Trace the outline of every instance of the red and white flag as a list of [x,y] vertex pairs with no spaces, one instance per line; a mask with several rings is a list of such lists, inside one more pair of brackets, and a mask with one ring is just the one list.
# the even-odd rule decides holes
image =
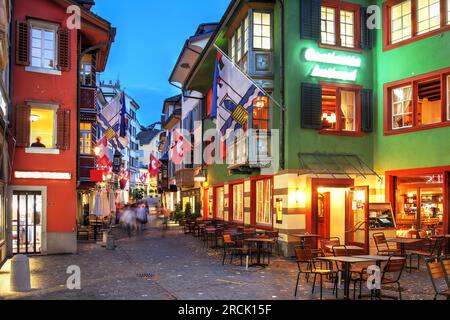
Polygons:
[[145,172],[141,174],[139,178],[139,179],[142,184],[146,184],[148,176],[148,172]]
[[151,152],[150,157],[150,159],[148,171],[149,171],[150,177],[156,177],[158,174],[160,166],[161,168],[161,163]]
[[170,159],[176,164],[182,164],[185,155],[192,150],[192,146],[191,145],[178,130],[175,130],[173,143],[170,150],[169,155]]
[[108,156],[107,150],[108,144],[108,140],[106,134],[103,138],[98,141],[97,146],[96,146],[98,151],[97,158],[97,167],[100,169],[108,169],[113,166],[112,165],[112,161]]

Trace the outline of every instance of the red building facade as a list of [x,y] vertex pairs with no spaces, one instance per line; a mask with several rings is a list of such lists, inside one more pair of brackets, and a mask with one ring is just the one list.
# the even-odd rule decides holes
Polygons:
[[[77,186],[79,182],[78,168],[80,153],[79,135],[80,125],[80,106],[81,62],[86,54],[96,54],[96,71],[102,71],[105,66],[115,31],[108,22],[95,15],[89,10],[93,2],[80,1],[79,11],[68,10],[79,4],[75,1],[61,0],[37,0],[32,2],[25,0],[19,0],[15,2],[13,19],[16,27],[13,43],[15,54],[12,69],[13,76],[12,87],[13,123],[16,141],[13,175],[8,194],[9,202],[9,253],[55,253],[76,252],[76,234]],[[72,23],[79,16],[74,16],[78,11],[80,15],[81,28],[73,27]]]

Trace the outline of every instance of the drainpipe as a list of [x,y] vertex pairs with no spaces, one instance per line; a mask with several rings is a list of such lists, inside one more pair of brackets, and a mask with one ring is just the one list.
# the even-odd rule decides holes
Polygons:
[[280,40],[281,44],[280,49],[280,96],[282,109],[280,108],[280,167],[281,171],[285,169],[285,109],[285,70],[284,66],[285,62],[285,6],[284,0],[280,0]]

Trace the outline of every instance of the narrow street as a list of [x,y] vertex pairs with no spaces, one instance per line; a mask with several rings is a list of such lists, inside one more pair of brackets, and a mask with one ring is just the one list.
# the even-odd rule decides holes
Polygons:
[[[205,249],[202,241],[189,235],[185,235],[180,228],[174,227],[167,231],[162,231],[159,221],[154,217],[143,235],[128,238],[122,230],[115,230],[117,249],[109,252],[99,244],[83,243],[79,244],[79,253],[75,255],[63,255],[31,257],[32,281],[33,291],[26,293],[9,293],[9,263],[5,264],[0,273],[0,299],[65,299],[74,300],[78,299],[99,300],[109,299],[160,300],[250,300],[295,299],[293,294],[297,272],[295,262],[282,258],[274,258],[269,268],[251,268],[247,271],[239,265],[221,265],[222,254],[221,250]],[[432,289],[424,269],[420,273],[416,271],[403,277],[402,283],[404,299],[412,300],[423,299],[432,299]],[[69,276],[66,271],[70,265],[78,265],[81,269],[81,290],[67,290],[66,281]],[[297,299],[319,299],[318,290],[311,296],[311,283],[306,284],[303,276]],[[333,299],[331,292],[331,285],[327,282],[324,289],[324,299]],[[387,294],[395,295],[394,291],[386,291]]]

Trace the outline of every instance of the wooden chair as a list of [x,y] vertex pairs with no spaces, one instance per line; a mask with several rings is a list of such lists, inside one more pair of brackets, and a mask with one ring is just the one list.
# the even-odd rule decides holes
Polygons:
[[327,237],[329,238],[324,237],[326,238],[321,238],[319,239],[320,245],[321,248],[326,255],[332,255],[332,249],[330,249],[334,246],[338,246],[341,244],[340,239],[339,237]]
[[[317,275],[319,275],[320,279],[320,300],[322,300],[323,294],[323,277],[326,276],[334,279],[336,276],[336,271],[328,269],[316,268],[316,262],[314,258],[314,254],[310,248],[306,248],[296,247],[295,252],[296,260],[298,268],[298,272],[296,285],[295,292],[295,296],[297,296],[298,287],[301,274],[305,274],[307,277],[311,274],[314,275],[314,280],[312,289],[312,293],[314,294]],[[335,281],[333,291],[337,289]]]
[[413,255],[417,257],[417,269],[419,272],[420,268],[420,258],[431,259],[438,259],[440,256],[442,252],[442,248],[446,239],[442,237],[438,237],[440,238],[428,239],[424,246],[420,250],[412,251],[410,254],[410,258],[411,260]]
[[253,252],[250,248],[246,248],[243,244],[243,242],[239,240],[236,240],[236,241],[232,239],[231,235],[227,234],[223,234],[223,258],[222,265],[226,264],[225,263],[227,253],[228,254],[230,255],[230,264],[232,264],[234,255],[238,255],[240,256],[240,260],[241,266],[243,263],[243,256],[245,255],[248,256],[249,254],[251,259],[252,257],[252,252]]
[[450,257],[446,256],[446,257],[442,259],[442,262],[446,276],[446,279],[447,285],[450,289]]
[[[400,279],[404,268],[406,263],[406,257],[397,257],[395,259],[391,256],[384,267],[382,272],[381,281],[381,286],[386,285],[396,284],[398,289],[399,299],[400,300],[402,299],[401,290]],[[372,293],[373,296],[373,290]]]
[[377,254],[380,255],[396,255],[400,254],[400,249],[396,248],[391,248],[389,245],[388,241],[387,241],[384,233],[382,232],[378,232],[380,233],[375,233],[374,232],[373,237],[377,250]]
[[[427,264],[428,273],[431,279],[432,284],[435,292],[434,300],[436,300],[439,295],[446,297],[447,300],[450,300],[450,290],[448,280],[448,276],[445,269],[443,262],[430,261]],[[440,290],[440,284],[437,282],[445,282],[448,289]]]

